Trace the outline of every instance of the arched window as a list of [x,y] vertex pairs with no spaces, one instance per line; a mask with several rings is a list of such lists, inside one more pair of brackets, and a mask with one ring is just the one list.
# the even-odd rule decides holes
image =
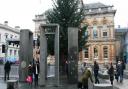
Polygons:
[[98,50],[96,46],[94,49],[94,58],[98,58]]
[[106,46],[104,47],[103,48],[103,52],[104,58],[108,58],[108,47]]

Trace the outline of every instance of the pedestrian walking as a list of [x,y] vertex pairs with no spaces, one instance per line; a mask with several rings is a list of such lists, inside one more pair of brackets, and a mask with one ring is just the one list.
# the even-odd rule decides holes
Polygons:
[[40,71],[39,66],[39,61],[36,61],[36,62],[33,66],[34,80],[35,86],[38,86],[38,81],[39,69]]
[[98,83],[99,85],[98,73],[99,75],[98,71],[99,73],[99,66],[97,62],[95,60],[94,63],[94,71],[95,83],[96,85]]
[[120,83],[124,82],[123,81],[124,68],[124,65],[122,61],[118,61],[117,68],[116,66],[117,78],[117,83],[120,78]]
[[109,77],[110,79],[111,85],[113,85],[114,75],[114,68],[111,62],[110,67],[108,70]]
[[[83,89],[88,89],[88,80],[90,77],[91,82],[93,83],[92,75],[90,70],[91,69],[87,68],[84,73],[81,79],[82,79],[82,83]],[[82,88],[81,87],[81,89],[82,89]]]
[[7,61],[4,66],[4,78],[5,82],[7,77],[7,80],[9,80],[9,76],[11,68],[11,63],[8,61]]

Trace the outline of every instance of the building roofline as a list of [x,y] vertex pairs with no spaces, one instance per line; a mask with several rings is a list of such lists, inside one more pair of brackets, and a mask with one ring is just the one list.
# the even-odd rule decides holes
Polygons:
[[89,13],[84,12],[86,13],[85,16],[89,15],[93,15],[102,14],[110,13],[114,13],[115,16],[116,10],[112,10],[110,11],[106,11],[94,12],[87,12]]
[[20,30],[18,30],[7,25],[0,24],[0,28],[7,29],[5,30],[11,31],[15,33],[20,34]]
[[[113,5],[109,6],[101,6],[96,8],[96,7],[89,8],[85,8],[85,10],[94,9],[103,8],[114,7]],[[86,7],[86,6],[85,5],[85,7]]]
[[94,3],[84,4],[85,8],[85,10],[91,9],[104,8],[109,7],[113,7],[113,5],[106,5],[102,3],[98,2]]

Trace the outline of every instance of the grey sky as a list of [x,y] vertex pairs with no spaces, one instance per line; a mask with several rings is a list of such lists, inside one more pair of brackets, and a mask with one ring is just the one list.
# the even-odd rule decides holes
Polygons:
[[[30,30],[34,31],[35,24],[34,23],[32,20],[32,18],[33,20],[35,15],[43,13],[47,9],[52,7],[52,0],[0,0],[0,23],[4,24],[4,21],[9,21],[9,26],[13,27],[18,25],[19,26],[22,28],[28,29],[32,29]],[[88,4],[89,3],[100,2],[107,5],[114,5],[114,7],[117,11],[115,17],[115,25],[117,28],[117,25],[121,25],[121,27],[128,27],[128,13],[127,8],[128,10],[127,0],[82,0],[85,1],[83,2]]]

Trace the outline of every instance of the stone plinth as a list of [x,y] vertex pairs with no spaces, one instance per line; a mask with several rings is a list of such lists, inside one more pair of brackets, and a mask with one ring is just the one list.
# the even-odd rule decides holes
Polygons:
[[94,86],[94,89],[113,89],[113,86],[110,84],[94,84],[93,88]]
[[18,89],[19,88],[18,85],[18,81],[16,80],[7,80],[7,89]]
[[109,79],[109,74],[108,76],[107,70],[103,70],[105,71],[99,71],[99,77],[103,79]]

